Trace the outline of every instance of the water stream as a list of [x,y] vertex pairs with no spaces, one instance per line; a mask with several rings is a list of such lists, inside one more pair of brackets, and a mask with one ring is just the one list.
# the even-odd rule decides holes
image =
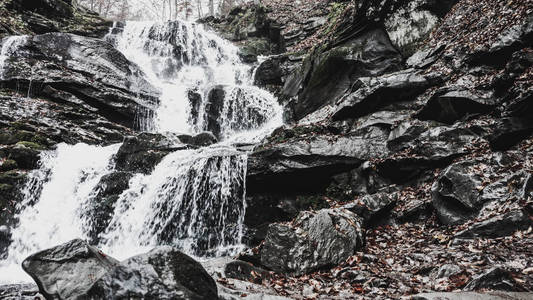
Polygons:
[[[217,144],[199,149],[177,151],[166,156],[155,168],[151,175],[137,174],[129,181],[129,188],[118,197],[109,226],[99,235],[100,248],[118,259],[123,259],[161,244],[171,244],[194,256],[208,257],[228,255],[240,250],[245,209],[245,185],[247,154],[234,148],[235,143],[255,143],[282,123],[282,110],[274,96],[252,85],[252,66],[241,63],[236,47],[197,24],[178,21],[163,23],[133,22],[110,32],[119,32],[107,38],[130,60],[140,66],[149,82],[161,91],[160,104],[154,117],[143,121],[145,130],[161,133],[197,133],[207,130],[213,131],[221,141]],[[14,230],[8,258],[0,263],[0,282],[29,281],[20,268],[20,262],[31,253],[77,238],[87,238],[91,223],[84,217],[90,202],[94,200],[100,179],[114,170],[113,157],[121,145],[101,147],[82,144],[74,145],[60,144],[56,150],[41,154],[41,168],[32,172],[25,188],[19,226]]]

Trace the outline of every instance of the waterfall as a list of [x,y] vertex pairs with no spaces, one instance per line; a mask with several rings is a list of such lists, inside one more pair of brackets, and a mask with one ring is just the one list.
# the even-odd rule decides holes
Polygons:
[[[167,156],[150,175],[139,175],[131,180],[130,188],[121,195],[116,206],[113,219],[103,237],[104,243],[103,249],[113,256],[129,256],[138,253],[143,246],[151,246],[163,243],[176,245],[189,254],[217,256],[238,251],[242,233],[242,224],[244,216],[245,202],[244,177],[246,165],[246,155],[231,152],[223,146],[219,148],[208,148],[198,151],[188,150],[175,152]],[[133,250],[134,253],[124,253]]]
[[[167,155],[150,174],[133,174],[127,189],[117,198],[108,227],[98,234],[99,247],[119,260],[143,252],[156,245],[171,244],[196,257],[231,255],[242,249],[243,223],[246,206],[245,197],[245,185],[247,153],[236,149],[235,144],[257,142],[282,123],[282,109],[273,95],[253,85],[253,67],[240,62],[238,48],[197,24],[179,21],[165,23],[143,22],[130,22],[111,30],[106,38],[131,61],[139,65],[148,81],[161,92],[159,107],[154,116],[145,118],[141,111],[136,118],[142,128],[157,133],[184,133],[193,134],[211,130],[221,141],[211,146],[193,150],[180,150]],[[97,200],[100,178],[114,171],[113,156],[121,145],[102,147],[80,144],[72,146],[60,144],[56,150],[44,152],[41,156],[41,168],[31,173],[23,193],[24,200],[18,216],[20,225],[12,231],[13,241],[9,249],[8,259],[0,263],[0,282],[15,282],[27,277],[11,275],[22,273],[19,262],[30,253],[79,237],[87,239],[92,222],[86,218],[90,203]],[[12,55],[12,50],[6,50],[6,56]]]
[[2,45],[0,52],[0,79],[4,79],[5,65],[6,61],[16,52],[19,47],[23,46],[26,42],[28,37],[26,36],[11,36],[4,39]]
[[21,224],[12,231],[13,240],[9,249],[8,258],[0,263],[0,282],[15,282],[27,278],[22,271],[19,264],[23,259],[31,254],[67,241],[75,237],[85,238],[86,227],[84,229],[83,207],[94,195],[95,188],[102,177],[111,171],[111,159],[118,149],[118,145],[105,147],[91,146],[84,144],[70,145],[60,144],[55,151],[42,152],[40,162],[41,167],[28,175],[28,181],[22,192],[24,200],[21,204],[21,213],[17,216]]

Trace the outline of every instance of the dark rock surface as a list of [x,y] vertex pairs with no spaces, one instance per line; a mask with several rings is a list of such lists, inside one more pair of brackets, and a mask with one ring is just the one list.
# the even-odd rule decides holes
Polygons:
[[130,297],[153,299],[218,299],[218,294],[215,282],[198,262],[174,248],[167,246],[160,246],[147,253],[135,256],[124,261],[98,279],[84,297],[102,299]]
[[361,229],[361,221],[351,212],[342,209],[326,210],[315,212],[303,212],[290,224],[272,224],[269,228],[264,244],[261,250],[261,264],[268,268],[278,272],[287,272],[301,274],[339,264],[358,250],[363,245],[363,233]]
[[464,289],[468,291],[484,289],[498,290],[511,291],[520,291],[521,289],[517,282],[515,281],[510,272],[500,268],[495,267],[489,270],[485,273],[478,276],[474,278],[466,285]]
[[[157,91],[144,79],[139,67],[127,60],[120,52],[104,41],[97,39],[62,33],[51,33],[27,38],[9,58],[4,67],[3,74],[0,84],[4,87],[16,90],[27,90],[29,95],[46,98],[61,103],[68,103],[96,113],[116,123],[122,124],[130,128],[137,127],[135,123],[136,117],[142,118],[151,115],[156,103]],[[146,116],[137,116],[139,110],[144,112]]]
[[425,293],[414,295],[409,299],[418,300],[475,300],[479,299],[488,300],[525,300],[529,299],[533,296],[531,293],[519,292],[492,292],[484,293],[464,292],[448,293],[442,292],[440,293]]
[[296,120],[302,119],[306,115],[323,106],[339,100],[352,86],[357,79],[363,77],[375,76],[400,69],[401,63],[401,56],[390,43],[386,34],[381,29],[372,29],[325,52],[314,55],[304,62],[301,69],[294,72],[285,84],[283,93],[289,97],[298,97],[291,105]]
[[6,35],[29,34],[40,34],[52,32],[67,32],[85,36],[98,37],[103,37],[109,30],[113,23],[111,20],[107,20],[90,11],[78,5],[76,0],[4,0],[1,5],[2,11],[0,21],[0,38]]
[[82,297],[98,279],[118,264],[118,261],[102,253],[81,240],[73,240],[66,243],[47,250],[42,251],[32,255],[23,261],[22,266],[25,271],[34,279],[38,286],[40,291],[46,298],[55,299],[70,299]]

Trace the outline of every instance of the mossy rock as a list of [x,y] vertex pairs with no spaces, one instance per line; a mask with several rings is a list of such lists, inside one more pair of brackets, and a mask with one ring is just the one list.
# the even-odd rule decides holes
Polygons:
[[43,151],[41,150],[46,150],[46,147],[42,145],[35,142],[27,141],[21,141],[16,144],[17,146],[21,146],[34,150]]
[[0,172],[0,184],[7,184],[14,185],[25,180],[26,178],[26,173],[20,172],[15,170],[11,170],[11,171],[4,172]]
[[14,186],[9,184],[0,184],[0,194],[6,195],[7,194],[12,192],[14,188]]
[[5,160],[0,162],[0,171],[8,171],[12,170],[17,169],[18,165],[16,161],[9,159]]

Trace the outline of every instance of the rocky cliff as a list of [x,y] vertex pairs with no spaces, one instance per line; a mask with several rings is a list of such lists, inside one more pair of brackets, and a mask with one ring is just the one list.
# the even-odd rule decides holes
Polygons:
[[[423,293],[413,299],[478,299],[529,299],[533,284],[533,1],[415,0],[303,1],[265,0],[258,4],[241,5],[220,18],[210,17],[199,21],[240,46],[242,61],[257,65],[254,83],[276,94],[284,108],[285,124],[257,145],[238,145],[249,151],[246,180],[245,244],[250,248],[224,267],[224,271],[205,269],[217,279],[220,298],[263,297],[267,299],[309,299],[396,298]],[[113,24],[67,0],[10,0],[0,3],[0,107],[0,254],[4,255],[21,198],[19,192],[28,171],[38,167],[39,153],[62,142],[104,145],[125,141],[116,156],[117,170],[103,179],[93,216],[105,229],[111,208],[135,173],[149,173],[166,155],[174,151],[205,146],[218,141],[211,133],[198,136],[167,136],[146,133],[145,121],[157,109],[159,92],[144,79],[141,71],[103,38]],[[83,259],[106,275],[81,287],[65,284],[64,292],[101,297],[129,292],[124,278],[135,273],[143,294],[155,297],[183,295],[183,299],[210,299],[218,289],[202,267],[174,248],[162,247],[120,263],[106,257],[81,241],[74,241],[32,256],[24,266],[48,296],[59,293],[46,277],[46,256],[72,255],[55,275],[79,268],[77,250],[89,256]],[[190,272],[205,289],[200,290],[178,272]],[[0,288],[0,295],[14,295],[12,288]],[[495,291],[480,296],[477,292]]]

